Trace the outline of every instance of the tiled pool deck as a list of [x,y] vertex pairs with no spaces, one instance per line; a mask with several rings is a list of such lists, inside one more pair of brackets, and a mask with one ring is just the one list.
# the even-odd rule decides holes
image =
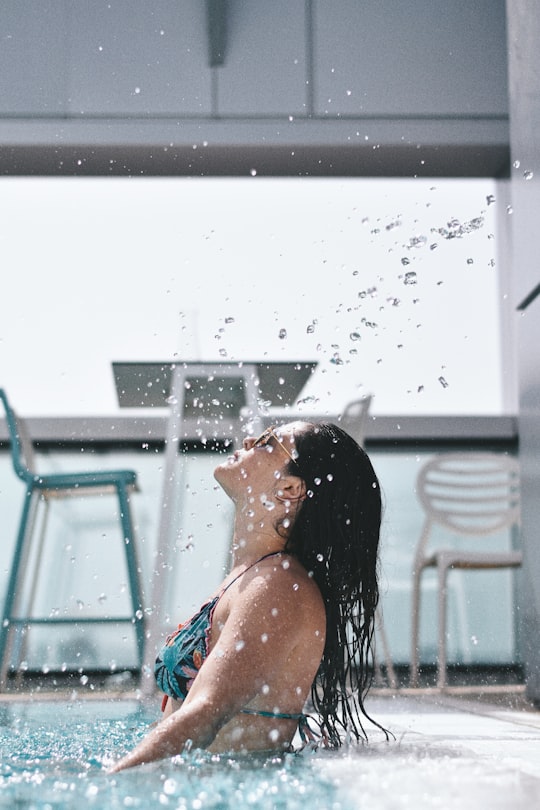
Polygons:
[[398,745],[409,751],[423,752],[433,762],[446,759],[448,767],[440,767],[437,780],[429,779],[434,774],[427,772],[426,791],[438,789],[439,801],[424,802],[417,783],[413,789],[417,808],[439,806],[444,809],[456,806],[469,807],[519,810],[540,807],[540,711],[527,701],[523,692],[513,690],[481,694],[461,691],[441,693],[434,690],[403,690],[385,696],[384,692],[373,695],[369,701],[369,708],[375,718],[394,733]]

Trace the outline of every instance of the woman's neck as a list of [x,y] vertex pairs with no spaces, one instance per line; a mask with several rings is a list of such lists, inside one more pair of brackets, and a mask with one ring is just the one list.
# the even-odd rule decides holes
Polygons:
[[271,519],[267,516],[260,517],[237,511],[235,518],[232,546],[233,557],[232,562],[233,566],[251,564],[264,555],[284,550],[286,538],[280,535],[275,528]]

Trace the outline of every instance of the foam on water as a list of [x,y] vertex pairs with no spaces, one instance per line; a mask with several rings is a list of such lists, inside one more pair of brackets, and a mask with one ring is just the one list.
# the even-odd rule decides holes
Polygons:
[[501,769],[499,762],[480,762],[441,745],[428,745],[413,738],[352,747],[336,752],[322,751],[280,756],[217,756],[199,751],[111,776],[104,771],[108,763],[130,750],[145,733],[152,718],[135,703],[92,703],[15,703],[0,705],[0,807],[52,810],[67,808],[175,808],[179,810],[203,810],[207,808],[234,808],[339,810],[415,810],[419,808],[469,810],[484,806],[494,810],[506,808],[510,791],[517,807],[527,800],[528,785],[512,771]]

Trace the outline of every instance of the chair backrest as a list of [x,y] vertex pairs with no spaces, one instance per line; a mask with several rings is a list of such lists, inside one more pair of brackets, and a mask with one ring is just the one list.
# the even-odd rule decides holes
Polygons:
[[491,534],[518,523],[520,510],[519,467],[517,460],[501,453],[450,453],[438,455],[422,467],[417,477],[417,494],[428,518],[461,535],[484,535]]
[[19,419],[9,403],[7,396],[4,390],[0,388],[0,399],[3,403],[10,440],[11,451],[13,467],[16,473],[22,480],[27,481],[33,476],[34,466],[34,456],[32,444],[23,421]]
[[365,394],[365,395],[347,404],[339,419],[340,426],[355,439],[360,446],[363,446],[367,428],[370,407],[372,399],[372,394]]

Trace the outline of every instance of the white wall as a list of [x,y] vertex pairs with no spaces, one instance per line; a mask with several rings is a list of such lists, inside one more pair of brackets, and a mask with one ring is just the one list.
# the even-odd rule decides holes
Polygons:
[[363,386],[374,393],[374,414],[499,414],[505,410],[501,368],[499,275],[495,239],[495,182],[486,180],[252,179],[115,179],[5,178],[0,180],[0,247],[2,262],[2,315],[0,323],[0,381],[23,416],[112,415],[119,412],[110,364],[114,360],[233,359],[318,359],[319,369],[303,394],[318,398],[318,408],[334,410]]

